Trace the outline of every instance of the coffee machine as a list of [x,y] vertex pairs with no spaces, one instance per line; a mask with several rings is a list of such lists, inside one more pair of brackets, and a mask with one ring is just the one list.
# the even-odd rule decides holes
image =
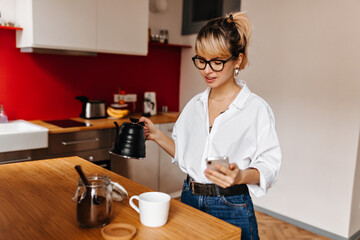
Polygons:
[[144,95],[144,113],[146,114],[150,114],[152,116],[157,114],[156,94],[155,92],[154,92],[145,92]]

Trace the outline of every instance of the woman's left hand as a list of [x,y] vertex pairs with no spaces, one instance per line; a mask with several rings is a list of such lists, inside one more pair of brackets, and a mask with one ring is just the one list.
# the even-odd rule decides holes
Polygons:
[[215,184],[223,188],[226,188],[232,186],[232,185],[241,184],[244,170],[239,169],[239,168],[236,163],[230,163],[228,169],[224,166],[217,164],[214,165],[215,169],[217,169],[218,170],[214,170],[207,168],[204,172],[207,178]]

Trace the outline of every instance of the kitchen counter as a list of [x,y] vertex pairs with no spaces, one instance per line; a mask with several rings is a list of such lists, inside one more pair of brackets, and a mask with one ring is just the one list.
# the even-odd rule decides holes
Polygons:
[[[85,174],[104,174],[109,175],[112,181],[120,183],[128,192],[130,196],[136,195],[152,190],[78,157],[61,158],[0,165],[0,201],[0,239],[102,239],[100,228],[91,228],[87,229],[79,227],[76,221],[76,204],[71,200],[77,187],[78,175],[74,168],[75,165],[81,165]],[[138,229],[134,239],[213,239],[240,239],[241,229],[205,213],[184,204],[172,198],[171,202],[168,222],[165,226],[157,228],[144,227],[140,222],[138,213],[129,206],[128,198],[121,202],[113,201],[111,223],[126,223],[134,225]]]
[[[120,125],[124,122],[130,122],[129,117],[126,118],[118,119],[102,118],[104,119],[94,119],[72,118],[69,119],[87,124],[91,124],[91,126],[71,127],[65,128],[59,127],[41,120],[33,120],[29,122],[45,127],[49,129],[49,134],[53,134],[62,133],[82,131],[102,129],[111,128],[115,128],[114,121],[115,121]],[[179,114],[180,113],[175,112],[171,113],[164,113],[150,117],[149,117],[153,122],[158,124],[163,123],[175,122]],[[140,114],[136,115],[136,114],[130,117],[140,118],[141,116]]]

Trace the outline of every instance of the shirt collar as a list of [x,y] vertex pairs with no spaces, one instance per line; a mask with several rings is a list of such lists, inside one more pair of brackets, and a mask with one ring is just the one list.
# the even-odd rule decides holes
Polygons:
[[233,102],[232,104],[239,109],[241,109],[244,105],[249,96],[250,96],[251,92],[249,88],[247,86],[246,82],[242,80],[236,80],[236,83],[242,88],[240,92]]
[[[240,92],[233,102],[232,105],[234,105],[236,108],[241,109],[244,105],[251,93],[250,89],[248,88],[245,81],[241,80],[236,80],[236,83],[242,88]],[[207,87],[207,89],[201,93],[199,95],[198,100],[199,100],[205,104],[207,104],[208,98],[211,88],[209,87]]]

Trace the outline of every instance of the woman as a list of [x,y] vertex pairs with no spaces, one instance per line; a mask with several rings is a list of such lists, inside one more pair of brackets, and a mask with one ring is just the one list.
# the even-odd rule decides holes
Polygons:
[[[158,129],[154,125],[149,119],[143,117],[139,120],[145,123],[145,135],[148,140],[152,140],[170,154],[174,161],[188,176],[185,181],[180,201],[242,228],[242,239],[258,239],[258,230],[252,202],[248,189],[257,197],[264,195],[277,179],[281,161],[281,155],[279,143],[275,130],[275,123],[273,114],[268,104],[262,99],[250,91],[245,82],[234,79],[248,62],[248,53],[247,49],[251,34],[251,25],[246,15],[242,13],[233,13],[227,17],[210,20],[200,31],[197,37],[195,46],[196,56],[192,58],[194,64],[199,70],[208,87],[205,91],[192,98],[182,111],[173,129],[172,139],[168,137]],[[208,157],[228,157],[230,163],[228,167],[216,163],[214,170],[207,168],[206,161]]]

